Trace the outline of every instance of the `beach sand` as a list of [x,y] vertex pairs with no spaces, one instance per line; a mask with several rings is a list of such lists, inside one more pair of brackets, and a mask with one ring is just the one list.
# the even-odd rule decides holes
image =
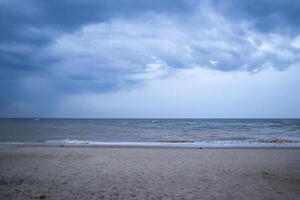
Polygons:
[[162,148],[107,148],[99,147],[95,148],[89,147],[50,147],[0,146],[0,200],[11,199],[99,199],[300,199],[300,149],[196,149]]

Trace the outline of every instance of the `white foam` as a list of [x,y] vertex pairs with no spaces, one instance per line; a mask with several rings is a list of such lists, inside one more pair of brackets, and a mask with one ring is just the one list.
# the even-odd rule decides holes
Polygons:
[[70,145],[89,146],[118,146],[123,147],[121,146],[136,147],[186,147],[190,148],[209,147],[213,148],[216,147],[216,148],[221,147],[229,147],[227,148],[234,147],[271,147],[269,148],[276,147],[277,147],[300,148],[300,143],[287,143],[283,144],[265,143],[261,143],[250,141],[213,141],[191,142],[175,142],[177,143],[171,142],[106,142],[96,141],[80,140],[64,139],[62,140],[50,140],[45,142],[45,143],[55,145],[66,145],[66,146]]
[[226,140],[212,141],[190,142],[114,142],[92,141],[87,140],[65,139],[60,140],[50,140],[43,142],[0,142],[0,145],[19,145],[42,146],[56,146],[60,145],[67,146],[97,146],[102,147],[100,146],[107,147],[171,147],[194,148],[300,148],[300,143],[261,143],[253,140],[243,141]]

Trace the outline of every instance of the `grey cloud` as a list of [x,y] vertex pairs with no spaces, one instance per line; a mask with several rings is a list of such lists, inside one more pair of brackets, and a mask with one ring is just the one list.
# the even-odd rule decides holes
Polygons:
[[0,24],[3,29],[1,30],[0,40],[5,41],[21,41],[28,40],[33,43],[33,42],[42,43],[43,39],[39,38],[24,37],[22,32],[28,27],[54,29],[58,29],[58,31],[72,31],[83,25],[91,23],[106,21],[112,18],[119,17],[131,17],[148,12],[174,14],[179,15],[183,13],[189,13],[193,8],[193,1],[174,1],[170,0],[164,1],[140,1],[124,0],[120,1],[94,0],[90,1],[78,0],[66,0],[62,1],[58,0],[49,1],[29,0],[20,1],[12,0],[13,1],[5,0],[0,3],[1,8],[0,17],[1,19]]
[[300,47],[292,46],[299,33],[300,22],[299,9],[299,2],[290,0],[286,1],[222,1],[216,0],[188,1],[180,0],[154,1],[124,0],[120,1],[102,0],[98,1],[70,0],[54,0],[50,1],[30,0],[19,1],[15,0],[2,0],[0,4],[0,75],[1,83],[0,88],[3,92],[0,96],[0,109],[7,114],[9,110],[20,110],[22,106],[16,107],[16,102],[20,104],[37,104],[37,113],[42,107],[41,101],[49,102],[49,108],[43,111],[50,112],[64,95],[76,93],[86,93],[93,92],[98,93],[111,92],[132,87],[152,79],[157,79],[172,75],[172,71],[182,68],[203,67],[224,71],[244,71],[255,72],[269,66],[282,70],[299,62]]
[[252,24],[252,28],[259,31],[266,32],[277,32],[292,35],[296,35],[299,33],[300,21],[299,13],[300,7],[300,1],[294,0],[257,0],[247,1],[233,0],[225,2],[218,0],[214,0],[214,2],[216,9],[227,17],[234,21],[245,21]]

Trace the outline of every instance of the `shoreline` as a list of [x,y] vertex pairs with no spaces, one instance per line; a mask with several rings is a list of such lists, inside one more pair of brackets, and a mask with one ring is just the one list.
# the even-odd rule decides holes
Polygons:
[[0,146],[10,146],[15,147],[13,146],[28,147],[75,147],[90,148],[88,147],[97,148],[155,148],[163,148],[196,149],[300,149],[300,143],[281,144],[279,143],[272,144],[268,143],[209,143],[204,143],[190,142],[186,143],[174,142],[175,143],[169,142],[106,142],[84,143],[60,143],[30,142],[0,142]]

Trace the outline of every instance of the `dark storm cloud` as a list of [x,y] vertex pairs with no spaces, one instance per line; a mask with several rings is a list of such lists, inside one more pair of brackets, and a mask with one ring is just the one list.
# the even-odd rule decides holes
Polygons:
[[[7,44],[16,43],[26,44],[32,48],[40,48],[50,43],[61,34],[74,31],[87,24],[103,22],[116,18],[123,18],[127,19],[141,17],[143,13],[151,12],[165,15],[176,16],[177,18],[192,17],[193,13],[204,12],[196,9],[202,5],[209,5],[232,20],[245,20],[254,24],[255,28],[261,31],[275,32],[288,31],[294,34],[298,34],[294,29],[299,29],[300,25],[300,19],[299,14],[300,5],[299,1],[292,0],[284,1],[277,0],[273,1],[269,0],[257,1],[240,1],[234,0],[225,2],[216,0],[212,1],[132,1],[128,0],[116,1],[101,0],[99,1],[67,0],[61,1],[57,0],[49,1],[27,0],[21,1],[11,1],[5,0],[0,3],[1,8],[0,13],[0,25],[1,29],[0,36],[0,41]],[[1,50],[1,65],[10,67],[23,69],[33,67],[36,65],[31,57],[32,55],[17,53],[14,54]],[[183,66],[182,62],[170,57],[167,62],[176,66]],[[15,58],[21,62],[11,62],[11,57]],[[193,25],[202,27],[196,21]]]
[[16,101],[24,100],[28,96],[37,96],[30,91],[21,88],[23,83],[19,79],[39,77],[46,78],[55,85],[65,92],[84,91],[94,90],[99,91],[105,91],[117,88],[113,78],[107,78],[106,73],[113,77],[118,73],[113,74],[109,73],[109,70],[96,72],[102,74],[100,81],[91,80],[92,77],[82,74],[81,77],[77,76],[67,75],[64,77],[56,76],[56,73],[49,72],[54,61],[57,62],[61,59],[47,56],[48,52],[41,53],[44,47],[48,45],[60,35],[65,33],[74,31],[87,24],[105,21],[115,17],[133,17],[144,12],[156,12],[179,13],[183,10],[193,9],[184,1],[173,2],[173,1],[154,2],[132,1],[120,1],[94,0],[90,1],[78,0],[55,0],[51,1],[29,0],[18,1],[14,0],[4,0],[0,2],[0,44],[2,47],[0,50],[0,75],[1,79],[6,81],[1,84],[0,88],[2,92],[1,99],[1,108],[8,107],[9,103],[12,99]]
[[161,1],[154,1],[122,0],[121,1],[97,0],[86,1],[82,0],[56,0],[50,1],[28,0],[19,1],[13,0],[11,1],[5,0],[0,3],[1,9],[0,16],[1,20],[0,23],[1,27],[0,40],[5,42],[10,41],[29,42],[33,44],[43,44],[52,38],[46,37],[42,37],[45,35],[25,35],[24,32],[28,28],[38,28],[53,29],[59,32],[70,31],[74,31],[79,27],[86,24],[105,21],[115,17],[131,17],[146,12],[150,12],[174,14],[187,13],[194,8],[191,6],[193,5],[192,1],[173,1],[169,0],[160,2]]
[[[94,0],[90,1],[78,0],[62,0],[45,1],[33,0],[15,1],[3,0],[0,4],[0,25],[1,29],[0,36],[0,42],[7,44],[27,44],[29,49],[40,48],[50,43],[59,35],[68,32],[74,31],[86,24],[106,21],[112,18],[119,17],[136,17],[140,14],[146,12],[169,13],[179,14],[182,11],[187,12],[192,9],[191,2],[179,1],[174,2],[170,0],[161,2],[124,0],[120,1]],[[1,50],[1,67],[5,67],[12,68],[16,70],[20,69],[24,70],[28,68],[35,67],[36,63],[32,60],[32,55],[24,53],[12,53]],[[10,58],[16,59],[12,62]],[[41,64],[47,65],[47,63],[37,63]]]
[[[192,1],[178,0],[151,1],[129,0],[53,0],[49,1],[33,0],[1,0],[0,5],[0,77],[1,81],[0,90],[0,113],[23,113],[22,109],[50,112],[64,95],[93,92],[100,93],[117,91],[148,80],[163,78],[170,75],[173,70],[192,67],[204,67],[224,71],[244,71],[255,72],[269,66],[279,69],[285,69],[299,62],[300,36],[299,37],[300,17],[299,13],[300,5],[298,0],[276,1],[240,1],[236,0],[228,1],[212,0]],[[44,110],[41,102],[46,102],[48,108]]]
[[299,15],[300,5],[300,1],[294,0],[253,0],[249,1],[233,0],[227,1],[225,2],[221,0],[215,0],[215,4],[218,11],[224,14],[232,20],[237,21],[245,20],[249,23],[252,23],[254,29],[264,32],[277,32],[294,35],[299,33],[300,25],[300,19]]

